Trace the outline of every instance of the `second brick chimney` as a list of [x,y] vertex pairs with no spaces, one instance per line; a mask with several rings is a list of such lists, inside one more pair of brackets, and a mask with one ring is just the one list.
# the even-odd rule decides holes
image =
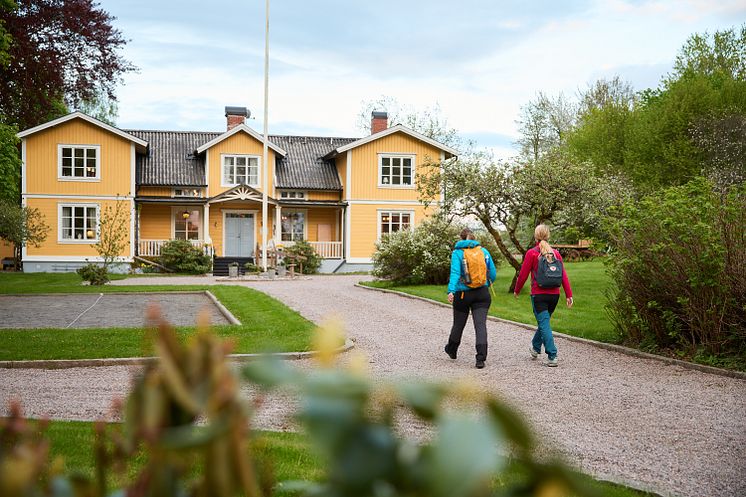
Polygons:
[[388,116],[386,112],[373,111],[371,119],[371,135],[382,131],[388,128]]
[[229,131],[235,127],[239,125],[244,124],[246,118],[250,117],[251,114],[249,110],[245,107],[225,106],[225,113],[227,120],[227,130]]

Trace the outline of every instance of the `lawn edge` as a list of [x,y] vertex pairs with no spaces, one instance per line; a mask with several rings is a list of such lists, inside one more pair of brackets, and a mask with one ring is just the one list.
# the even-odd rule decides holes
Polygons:
[[[730,370],[685,361],[677,359],[645,352],[632,348],[620,345],[597,341],[553,331],[554,335],[562,338],[635,357],[654,360],[671,365],[679,366],[683,368],[742,380],[746,380],[746,372]],[[408,298],[419,300],[443,307],[451,308],[451,305],[427,298],[395,290],[373,287],[356,283],[355,286],[363,289],[395,294]],[[488,320],[509,324],[530,330],[536,330],[535,326],[488,315]]]
[[[0,369],[63,369],[120,366],[145,366],[157,363],[158,357],[132,357],[130,358],[108,358],[84,359],[36,360],[0,361]],[[233,362],[243,363],[264,358],[276,358],[282,360],[299,360],[311,358],[318,355],[319,351],[299,352],[255,353],[239,354],[228,354],[228,359]],[[344,345],[335,349],[335,353],[342,354],[354,348],[354,340],[347,338]]]

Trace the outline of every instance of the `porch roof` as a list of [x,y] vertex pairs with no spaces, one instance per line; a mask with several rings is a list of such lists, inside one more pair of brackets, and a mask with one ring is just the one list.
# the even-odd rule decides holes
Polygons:
[[283,200],[279,202],[280,207],[298,208],[315,207],[345,207],[348,205],[347,202],[341,201],[326,201],[322,200],[312,201],[289,201]]
[[209,200],[208,198],[200,197],[170,197],[148,196],[139,196],[134,198],[137,203],[165,203],[177,205],[192,204],[201,205],[206,204]]

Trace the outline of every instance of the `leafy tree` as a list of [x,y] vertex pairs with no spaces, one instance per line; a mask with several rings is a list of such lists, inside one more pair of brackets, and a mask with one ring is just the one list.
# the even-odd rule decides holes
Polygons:
[[520,116],[517,122],[521,136],[516,144],[520,146],[522,159],[536,161],[554,148],[564,144],[567,134],[573,127],[576,113],[575,106],[561,93],[556,97],[552,98],[539,91],[536,98],[522,107]]
[[103,261],[103,267],[107,272],[113,263],[122,257],[121,254],[127,247],[129,243],[129,229],[130,213],[128,207],[129,203],[125,201],[117,201],[113,206],[107,204],[103,209],[100,215],[98,231],[98,242],[93,246]]
[[77,110],[108,124],[115,127],[119,112],[117,101],[110,98],[104,93],[99,91],[92,99],[82,101],[78,107]]
[[716,31],[711,37],[708,33],[692,35],[681,49],[674,63],[674,70],[666,82],[673,83],[688,75],[725,76],[735,80],[746,80],[746,24],[741,24],[740,29],[734,28],[722,31]]
[[[8,52],[12,41],[12,38],[5,27],[5,22],[0,18],[0,68],[8,65],[10,61],[10,56]],[[9,12],[15,9],[16,5],[13,0],[0,0],[0,12]]]
[[115,100],[114,90],[122,75],[135,68],[117,52],[126,42],[120,31],[112,26],[113,17],[90,0],[19,0],[15,9],[3,8],[0,12],[0,18],[12,39],[8,54],[10,58],[8,65],[0,74],[0,112],[8,123],[16,124],[19,129],[25,129],[58,116],[66,105],[74,108],[84,101],[93,101],[99,92]]
[[746,182],[746,114],[727,113],[723,115],[713,115],[702,118],[694,124],[692,131],[692,138],[695,144],[701,151],[705,160],[703,171],[715,185],[724,188]]
[[18,129],[13,126],[0,123],[0,201],[4,201],[8,203],[17,205],[20,204],[20,183],[21,163],[18,150],[16,134]]
[[20,254],[23,247],[30,245],[37,247],[41,245],[46,239],[49,229],[48,225],[45,222],[43,214],[37,209],[19,205],[18,203],[5,200],[0,200],[0,238],[14,245],[16,250],[16,266],[17,268],[20,260]]

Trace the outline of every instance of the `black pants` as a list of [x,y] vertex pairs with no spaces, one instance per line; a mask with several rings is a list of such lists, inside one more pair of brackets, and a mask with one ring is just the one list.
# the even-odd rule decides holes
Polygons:
[[453,308],[453,325],[450,334],[449,341],[455,345],[460,344],[463,331],[467,321],[470,312],[471,312],[476,334],[476,344],[478,353],[483,349],[483,355],[486,356],[487,334],[486,321],[489,308],[491,304],[491,296],[488,287],[483,287],[463,292],[456,292],[454,295]]

